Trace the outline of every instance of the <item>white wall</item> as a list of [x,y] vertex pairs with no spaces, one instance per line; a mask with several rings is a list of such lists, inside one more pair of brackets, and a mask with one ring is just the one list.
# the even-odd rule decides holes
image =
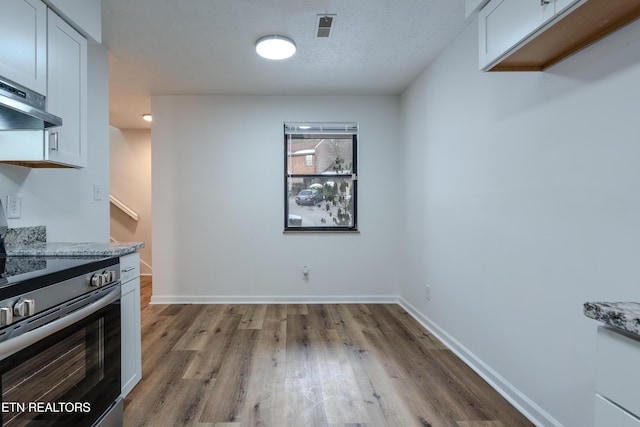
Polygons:
[[152,252],[151,229],[151,134],[149,129],[134,129],[121,130],[110,126],[110,186],[111,194],[135,212],[138,216],[138,221],[134,220],[114,205],[110,205],[110,231],[112,240],[120,242],[145,242],[145,247],[140,250],[141,268],[141,274],[152,274],[151,262]]
[[[405,128],[403,161],[407,192],[406,219],[407,228],[406,265],[408,280],[401,290],[402,297],[426,323],[430,323],[504,388],[511,386],[510,395],[543,424],[581,427],[593,425],[595,336],[598,323],[583,316],[582,304],[587,301],[637,301],[640,297],[640,128],[638,122],[640,85],[640,20],[543,73],[482,73],[477,71],[477,27],[474,22],[406,92],[402,99],[402,118]],[[424,298],[424,284],[432,286],[431,302]]]
[[[385,300],[397,294],[401,276],[399,257],[402,202],[399,198],[399,109],[399,97],[271,97],[249,96],[156,96],[152,98],[153,127],[152,172],[154,302],[183,301],[254,301]],[[360,234],[283,234],[284,214],[284,152],[283,125],[284,121],[356,121],[360,124],[359,218]],[[306,283],[302,278],[302,265],[310,266],[310,279]]]
[[[16,195],[22,198],[22,215],[20,219],[8,219],[9,228],[42,225],[46,225],[48,240],[61,242],[80,241],[109,242],[109,203],[108,198],[109,184],[108,107],[108,79],[107,50],[101,45],[90,44],[88,55],[88,166],[82,169],[34,169],[17,166],[0,164],[0,197],[6,206],[6,195]],[[106,196],[100,201],[93,201],[93,184],[101,185]]]

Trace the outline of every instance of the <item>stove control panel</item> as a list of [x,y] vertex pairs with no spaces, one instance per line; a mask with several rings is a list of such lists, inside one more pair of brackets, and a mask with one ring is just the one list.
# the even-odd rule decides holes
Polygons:
[[106,270],[102,272],[94,274],[90,279],[91,286],[97,287],[101,287],[109,284],[117,280],[116,270]]
[[[112,286],[118,286],[120,278],[120,266],[117,258],[91,259],[77,259],[37,257],[35,261],[39,268],[35,270],[29,270],[28,273],[36,273],[22,278],[20,274],[12,276],[13,280],[9,285],[2,288],[4,297],[0,302],[0,342],[7,339],[9,335],[1,329],[12,330],[17,330],[19,322],[26,321],[25,325],[33,325],[33,319],[27,320],[32,317],[36,318],[47,313],[56,313],[57,307],[75,298],[88,294],[98,294]],[[34,261],[28,258],[14,263],[14,267],[30,266]],[[54,275],[48,273],[62,273]]]
[[32,316],[36,313],[35,304],[35,300],[30,298],[21,298],[11,307],[0,307],[0,327],[11,325],[14,321],[16,317],[27,317]]

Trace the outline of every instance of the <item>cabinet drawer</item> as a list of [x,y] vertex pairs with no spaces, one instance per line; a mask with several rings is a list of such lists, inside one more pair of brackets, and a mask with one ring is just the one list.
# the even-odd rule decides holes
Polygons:
[[640,420],[622,409],[618,407],[599,395],[596,395],[595,412],[595,427],[610,427],[614,426],[619,427],[640,427]]
[[139,255],[137,252],[120,257],[120,263],[121,281],[123,284],[135,278],[140,276],[140,266]]
[[640,357],[640,340],[630,335],[620,333],[613,329],[602,326],[598,328],[597,349],[598,353],[597,368],[597,392],[626,410],[636,416],[640,416],[640,378],[640,372],[637,368]]

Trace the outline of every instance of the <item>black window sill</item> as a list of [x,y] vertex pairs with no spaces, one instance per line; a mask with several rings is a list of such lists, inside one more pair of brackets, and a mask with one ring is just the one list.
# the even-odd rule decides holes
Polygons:
[[287,229],[283,230],[283,234],[360,234],[360,230],[356,229],[337,229],[333,228],[323,229],[310,229]]

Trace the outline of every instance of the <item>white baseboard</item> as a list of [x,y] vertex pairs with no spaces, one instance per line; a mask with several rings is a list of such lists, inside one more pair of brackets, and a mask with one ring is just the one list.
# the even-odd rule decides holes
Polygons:
[[459,358],[479,375],[499,393],[533,423],[537,426],[562,427],[562,424],[525,395],[458,341],[443,330],[403,298],[399,297],[398,302],[401,307],[407,311],[410,315],[444,344]]
[[382,304],[387,303],[394,304],[398,304],[398,297],[390,295],[352,296],[281,296],[277,297],[271,296],[227,296],[193,295],[184,296],[172,295],[152,295],[150,302],[152,304],[336,304],[340,303],[345,304]]

